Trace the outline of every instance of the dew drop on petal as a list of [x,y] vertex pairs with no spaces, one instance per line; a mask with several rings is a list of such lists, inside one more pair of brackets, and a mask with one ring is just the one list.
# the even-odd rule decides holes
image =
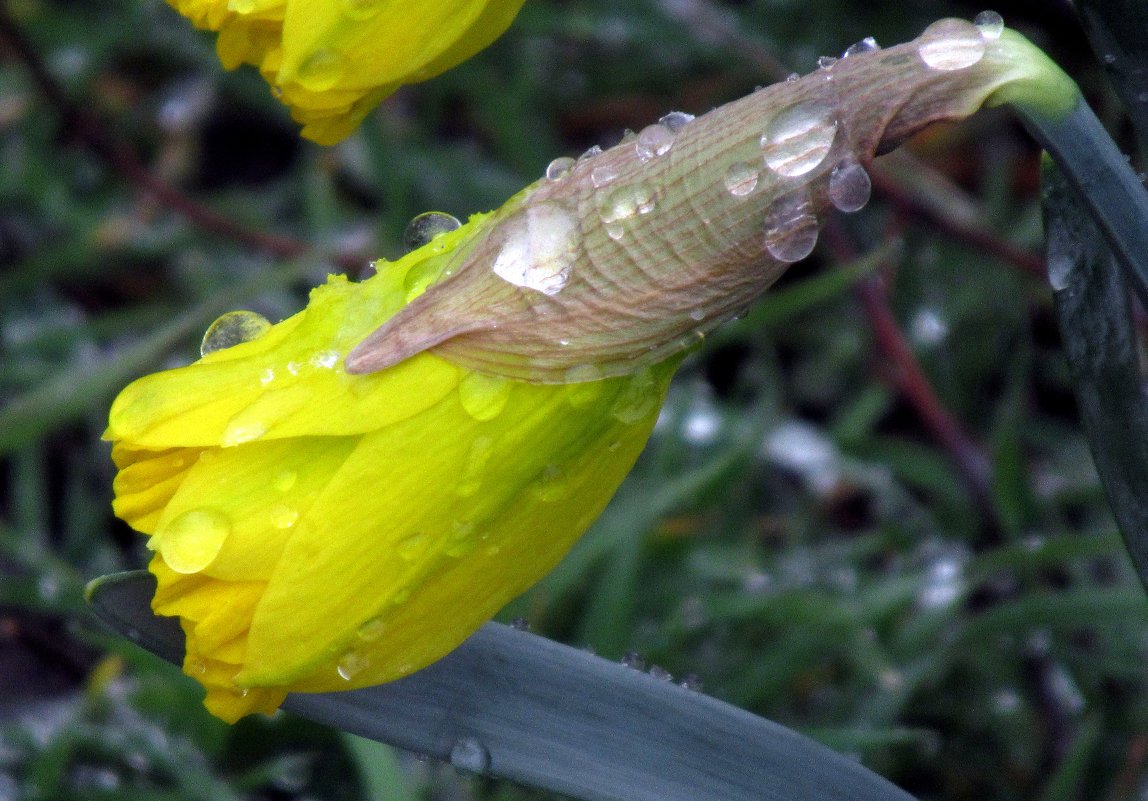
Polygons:
[[246,15],[252,13],[256,8],[256,0],[228,0],[227,5],[227,10],[240,15]]
[[870,36],[855,43],[847,48],[844,52],[842,57],[846,58],[863,53],[875,52],[881,49],[874,37]]
[[329,48],[324,48],[316,51],[309,56],[300,64],[297,76],[297,81],[304,89],[314,92],[323,92],[333,88],[344,74],[346,57],[336,50]]
[[673,111],[668,113],[659,119],[659,123],[669,129],[671,132],[676,133],[687,124],[695,119],[694,115],[685,112],[677,111]]
[[386,632],[387,624],[382,617],[374,617],[364,623],[357,629],[356,634],[357,638],[364,642],[373,642],[379,639]]
[[644,163],[656,157],[664,155],[671,149],[675,138],[675,132],[669,127],[663,123],[656,123],[645,128],[639,133],[634,144],[635,151],[640,161]]
[[486,474],[487,466],[493,453],[494,439],[481,435],[472,442],[464,461],[456,491],[461,496],[466,497],[474,495],[481,487]]
[[201,571],[213,562],[231,531],[231,523],[228,517],[220,511],[205,507],[199,507],[179,514],[162,527],[149,543],[149,547],[160,552],[167,566],[177,573],[190,574]]
[[411,562],[416,560],[424,554],[431,543],[431,539],[428,534],[421,532],[416,532],[402,539],[398,544],[396,548],[398,554],[405,561]]
[[425,246],[437,237],[461,227],[461,222],[452,215],[437,211],[429,211],[418,215],[409,222],[404,231],[402,239],[405,250],[409,252]]
[[601,380],[602,376],[601,369],[592,363],[573,366],[566,371],[564,379],[566,383],[567,399],[572,407],[581,408],[589,405],[595,401],[601,394],[603,387]]
[[456,741],[452,747],[450,754],[450,762],[456,769],[475,774],[484,774],[490,769],[491,757],[489,751],[476,737],[463,737]]
[[818,237],[818,221],[807,198],[797,195],[777,200],[771,208],[766,220],[765,233],[765,248],[772,257],[780,262],[791,263],[805,258],[814,250]]
[[299,518],[299,512],[295,509],[284,504],[278,504],[272,507],[270,513],[272,524],[279,529],[288,529],[295,525]]
[[575,159],[568,157],[559,157],[551,161],[548,165],[545,172],[545,176],[548,180],[553,181],[559,180],[567,176],[576,164]]
[[982,36],[987,40],[991,41],[999,39],[1004,30],[1004,20],[1000,14],[991,10],[987,10],[979,13],[974,19],[973,24],[979,29]]
[[336,669],[339,677],[348,682],[369,666],[370,662],[368,657],[356,651],[352,650],[342,656],[338,662]]
[[298,476],[294,470],[282,470],[275,475],[272,482],[274,489],[281,493],[285,493],[295,486]]
[[793,177],[804,175],[818,167],[830,152],[836,135],[838,126],[831,107],[818,101],[802,101],[783,110],[770,121],[761,139],[761,145],[766,163],[769,167],[782,176]]
[[449,557],[458,558],[473,550],[477,543],[476,524],[472,521],[457,520],[453,524],[448,536],[444,554]]
[[257,440],[267,433],[267,424],[260,420],[249,420],[241,418],[231,421],[223,432],[220,443],[222,447],[233,447]]
[[828,187],[828,196],[833,205],[842,212],[855,212],[864,207],[870,198],[871,190],[871,180],[865,168],[854,160],[846,160],[837,165],[831,172]]
[[463,378],[458,387],[459,399],[465,411],[474,419],[480,421],[489,421],[498,416],[506,406],[512,390],[512,384],[504,378],[476,372],[472,372]]
[[955,19],[944,19],[932,24],[923,32],[918,50],[921,59],[929,67],[942,71],[951,71],[963,69],[973,66],[983,57],[986,48],[985,40],[977,26],[966,21]]
[[760,171],[758,165],[750,162],[739,161],[730,165],[724,176],[724,184],[727,191],[735,197],[743,197],[751,193],[757,187],[760,176]]
[[252,311],[240,310],[226,313],[217,318],[208,328],[204,335],[200,348],[201,356],[257,339],[264,334],[272,327],[270,322],[262,315]]
[[618,396],[611,409],[611,413],[614,418],[627,425],[635,424],[644,420],[654,413],[659,405],[660,397],[651,372],[647,369],[642,369],[633,375]]
[[542,502],[554,502],[560,500],[568,495],[570,491],[569,480],[564,470],[559,465],[551,464],[544,468],[539,474],[532,487],[533,494]]
[[368,19],[380,12],[384,4],[382,0],[342,0],[343,12],[348,18],[359,21]]
[[312,367],[326,369],[331,369],[335,367],[339,360],[340,355],[338,351],[332,350],[324,350],[315,353],[309,358],[309,363]]
[[541,203],[528,206],[504,223],[504,240],[492,267],[494,273],[514,285],[552,295],[561,291],[569,281],[577,246],[577,220],[557,203]]

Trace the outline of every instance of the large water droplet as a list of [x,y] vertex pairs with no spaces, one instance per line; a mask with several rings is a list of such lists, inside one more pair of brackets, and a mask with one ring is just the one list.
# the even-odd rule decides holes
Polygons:
[[838,126],[831,107],[816,101],[803,101],[783,110],[770,121],[760,141],[766,163],[769,167],[782,176],[797,177],[812,171],[822,163],[831,150]]
[[343,12],[348,18],[359,21],[368,19],[376,15],[382,8],[384,4],[383,0],[342,0]]
[[695,119],[695,115],[680,111],[671,111],[659,119],[659,123],[665,126],[672,132],[676,133],[687,124]]
[[480,488],[486,475],[486,469],[493,452],[494,439],[483,436],[477,438],[472,442],[464,462],[456,492],[463,497],[474,495]]
[[489,751],[476,737],[463,737],[455,742],[450,753],[450,761],[453,766],[460,770],[476,774],[484,774],[490,769],[491,757]]
[[874,37],[870,36],[855,43],[847,48],[844,52],[842,57],[846,58],[860,54],[877,51],[881,49]]
[[1000,14],[991,10],[981,11],[974,19],[973,23],[980,31],[981,35],[987,40],[991,41],[999,39],[1004,30],[1004,20]]
[[567,176],[576,164],[575,159],[568,157],[559,157],[551,161],[546,168],[545,175],[548,180],[553,181],[559,180]]
[[469,373],[459,384],[458,391],[461,404],[470,416],[479,421],[488,421],[498,416],[506,406],[512,390],[512,384],[505,378],[479,373]]
[[271,328],[271,324],[264,316],[253,311],[239,310],[223,314],[210,325],[204,335],[200,348],[201,356],[257,339]]
[[346,57],[336,50],[329,48],[324,48],[316,51],[309,56],[300,64],[297,76],[297,81],[304,89],[314,92],[324,92],[334,87],[343,75],[346,67]]
[[404,560],[409,562],[414,561],[424,554],[431,543],[431,539],[428,534],[421,532],[417,532],[403,538],[398,544],[396,550],[400,557]]
[[213,562],[231,531],[231,523],[228,517],[220,511],[205,507],[200,507],[182,513],[170,520],[149,542],[149,547],[160,552],[167,566],[177,573],[190,574],[201,571]]
[[955,19],[944,19],[930,25],[922,34],[918,52],[925,64],[934,69],[945,71],[952,71],[967,68],[975,64],[983,57],[986,47],[984,37],[976,26],[966,21]]
[[571,214],[555,203],[539,203],[525,208],[504,224],[505,239],[492,267],[495,274],[514,285],[553,295],[561,291],[569,281],[577,245],[577,221]]
[[790,263],[798,261],[808,256],[815,247],[818,237],[818,221],[812,210],[812,206],[807,197],[801,194],[796,194],[776,200],[766,217],[765,238],[765,248],[771,256],[781,262]]
[[655,209],[655,199],[653,190],[645,184],[636,184],[617,188],[605,194],[599,206],[599,217],[607,227],[607,233],[616,240],[623,235],[624,229],[619,223],[635,216],[649,213]]
[[871,190],[871,180],[866,170],[858,163],[850,159],[839,163],[831,172],[828,187],[828,196],[833,205],[842,212],[855,212],[864,207],[870,198]]
[[533,492],[538,499],[544,502],[554,502],[565,498],[570,492],[569,480],[564,470],[559,465],[551,464],[546,467],[540,472],[532,487]]
[[724,177],[724,185],[728,192],[735,197],[743,197],[749,194],[757,187],[760,176],[760,170],[757,164],[743,161],[731,164]]
[[405,228],[402,239],[405,250],[409,252],[425,246],[437,237],[461,227],[461,222],[452,215],[437,211],[428,211],[413,218]]
[[342,658],[338,661],[336,669],[339,677],[348,682],[369,666],[370,662],[368,657],[354,650],[345,653]]
[[663,123],[658,123],[646,127],[639,133],[635,142],[635,151],[640,161],[644,163],[654,158],[665,154],[671,149],[676,135],[672,129]]

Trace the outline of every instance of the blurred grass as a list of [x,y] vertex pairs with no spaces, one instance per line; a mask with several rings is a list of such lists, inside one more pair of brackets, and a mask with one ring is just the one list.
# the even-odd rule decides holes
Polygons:
[[[827,248],[794,269],[761,307],[713,337],[681,372],[648,450],[607,514],[551,576],[504,611],[541,632],[621,659],[629,650],[681,680],[694,673],[711,693],[847,750],[922,799],[1134,798],[1143,794],[1148,722],[1144,672],[1148,607],[1124,556],[1079,428],[1048,289],[1030,275],[878,199],[843,225],[856,250],[883,258],[838,264]],[[226,727],[202,711],[196,686],[156,660],[98,629],[84,610],[79,590],[89,577],[145,563],[140,539],[111,517],[108,448],[98,440],[111,394],[134,375],[194,359],[200,331],[216,311],[243,304],[276,319],[292,314],[327,268],[322,261],[280,263],[197,227],[142,193],[63,126],[9,50],[0,49],[0,593],[0,799],[531,799],[537,792],[475,779],[281,715]],[[327,254],[399,255],[406,220],[431,208],[464,216],[493,207],[541,173],[550,158],[611,142],[674,108],[699,113],[766,83],[765,56],[799,70],[869,34],[886,44],[909,38],[940,15],[974,16],[980,6],[923,0],[907,3],[790,2],[530,2],[505,39],[464,67],[395,95],[347,144],[325,151],[302,142],[256,74],[220,71],[210,42],[159,2],[115,0],[97,4],[18,0],[8,6],[58,81],[163,179],[253,230],[294,237]],[[1040,245],[1036,149],[1006,115],[986,114],[959,128],[935,130],[912,143],[917,159],[935,171],[944,207],[971,210],[972,226],[1034,251]],[[987,509],[893,384],[852,286],[879,261],[895,313],[940,400],[993,460]],[[1012,1],[996,9],[1055,56],[1082,85],[1113,130],[1132,141],[1126,123],[1067,10]],[[682,14],[701,14],[712,26],[683,23]]]

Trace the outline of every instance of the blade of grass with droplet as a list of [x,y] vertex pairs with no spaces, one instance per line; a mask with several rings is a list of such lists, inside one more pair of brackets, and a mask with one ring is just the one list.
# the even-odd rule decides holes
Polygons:
[[[487,624],[449,656],[408,678],[373,688],[342,693],[289,696],[284,708],[316,721],[478,771],[589,801],[751,801],[909,801],[912,797],[854,761],[792,731],[713,698],[592,655],[507,626]],[[152,616],[149,601],[155,585],[150,574],[139,572],[102,577],[89,586],[88,598],[98,616],[132,640],[174,662],[182,662],[183,636],[175,620]]]
[[[1080,412],[1098,470],[1140,579],[1148,587],[1148,412],[1140,369],[1138,347],[1132,325],[1129,299],[1113,255],[1073,185],[1058,170],[1047,165],[1043,172],[1049,272],[1067,358],[1071,369]],[[1144,236],[1148,236],[1148,208],[1138,220]],[[1139,259],[1148,261],[1148,240]],[[1118,198],[1102,195],[1109,205]],[[1128,216],[1127,225],[1136,225],[1135,218]]]

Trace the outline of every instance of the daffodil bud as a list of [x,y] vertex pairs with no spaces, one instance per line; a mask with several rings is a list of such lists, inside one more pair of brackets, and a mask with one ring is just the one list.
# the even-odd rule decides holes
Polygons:
[[672,114],[609,151],[552,163],[545,178],[490,215],[476,215],[464,226],[441,214],[423,218],[411,231],[412,244],[426,243],[358,285],[337,276],[313,291],[307,309],[273,326],[249,311],[226,314],[205,335],[198,363],[142,378],[125,389],[112,406],[108,431],[117,468],[115,512],[148,538],[158,588],[153,609],[180,618],[188,642],[184,671],[207,687],[207,706],[224,720],[275,708],[290,691],[328,691],[394,680],[439,659],[552,567],[599,514],[644,446],[683,349],[756,298],[787,264],[809,254],[827,209],[856,210],[868,196],[868,160],[934,120],[967,116],[984,102],[1021,99],[1057,110],[1073,97],[1058,90],[1055,69],[1026,41],[989,20],[980,26],[947,19],[911,43],[880,52],[866,44],[804,78],[776,86],[697,118]]
[[956,19],[940,20],[912,42],[881,51],[871,39],[805,77],[774,85],[696,118],[673,114],[610,149],[552,165],[547,175],[488,220],[488,233],[452,257],[443,278],[369,336],[348,356],[347,370],[360,373],[388,367],[428,348],[466,367],[535,382],[556,383],[629,373],[691,347],[706,333],[748,307],[791,264],[811,254],[822,220],[833,207],[848,213],[862,208],[869,197],[868,163],[934,121],[965,118],[1003,89],[1032,81],[1048,61],[1023,38],[1005,29],[996,15],[977,25]]

